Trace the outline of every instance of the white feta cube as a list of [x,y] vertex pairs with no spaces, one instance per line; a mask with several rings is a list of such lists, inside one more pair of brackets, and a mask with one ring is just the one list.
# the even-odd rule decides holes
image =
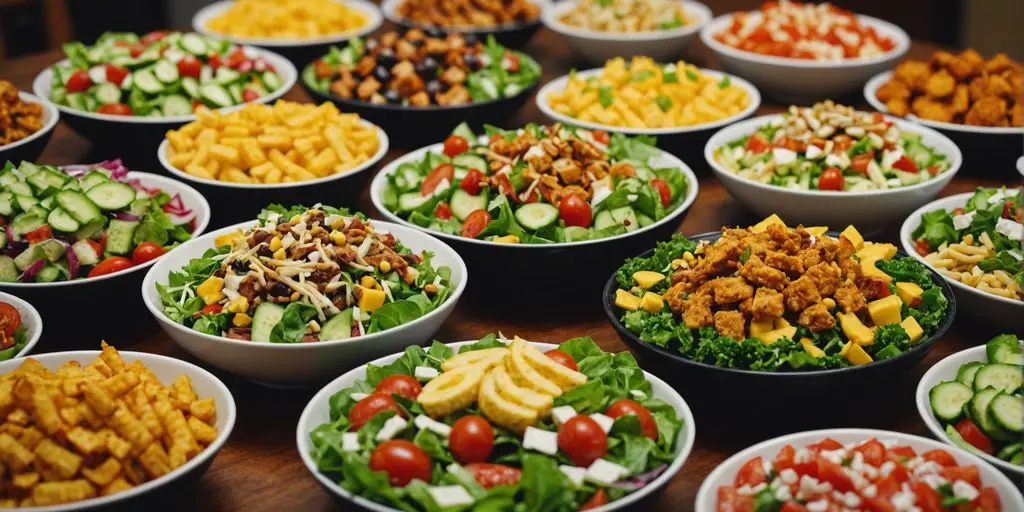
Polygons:
[[995,227],[996,231],[1006,236],[1011,240],[1020,241],[1024,236],[1024,226],[1022,224],[1006,218],[999,218]]
[[593,192],[593,196],[591,202],[591,207],[594,208],[610,195],[612,193],[610,189],[606,186],[599,186],[595,185]]
[[346,432],[342,434],[342,450],[347,452],[358,451],[360,448],[360,444],[358,438],[358,432]]
[[532,158],[545,157],[546,153],[540,145],[541,144],[533,144],[524,155],[524,159],[528,160]]
[[362,400],[369,396],[367,393],[355,392],[357,393],[352,393],[350,396],[353,400],[357,402]]
[[448,437],[451,432],[451,427],[445,424],[435,420],[425,415],[421,414],[414,419],[414,424],[421,430],[429,430],[443,437]]
[[574,407],[567,405],[552,408],[551,412],[552,418],[556,426],[560,426],[566,422],[577,414]]
[[784,148],[779,148],[777,147],[772,149],[773,158],[777,166],[782,166],[787,165],[796,161],[797,155],[794,151]]
[[418,366],[414,368],[414,375],[417,380],[428,381],[439,376],[439,371],[432,367]]
[[642,391],[638,390],[630,390],[630,394],[635,398],[638,400],[644,400],[647,398],[647,394]]
[[590,418],[597,422],[604,432],[607,433],[609,432],[613,425],[615,420],[610,417],[600,413],[595,413],[590,415]]
[[586,468],[566,465],[563,464],[559,466],[560,471],[577,487],[581,487],[584,482],[586,472]]
[[962,480],[957,480],[952,484],[952,488],[954,496],[965,499],[969,502],[974,500],[981,494],[974,486],[967,482]]
[[992,195],[988,198],[988,202],[991,206],[999,203],[1003,201],[1006,196],[1005,191],[1001,189],[997,191]]
[[585,479],[596,484],[603,485],[609,485],[629,474],[629,470],[621,465],[599,458],[594,461],[585,471]]
[[976,212],[972,211],[972,212],[954,216],[952,220],[953,220],[953,227],[957,230],[962,230],[966,229],[970,226],[972,222]]
[[522,445],[524,449],[532,450],[549,455],[555,455],[558,450],[557,433],[549,431],[542,430],[531,426],[526,428]]
[[824,151],[817,146],[813,145],[808,145],[806,150],[805,157],[809,160],[815,160],[824,157]]
[[393,416],[387,420],[378,432],[375,438],[376,441],[380,442],[389,440],[407,427],[408,423],[405,419],[399,416]]
[[469,505],[475,501],[465,488],[459,485],[449,485],[447,486],[434,486],[428,487],[428,492],[436,504],[441,507],[451,507]]

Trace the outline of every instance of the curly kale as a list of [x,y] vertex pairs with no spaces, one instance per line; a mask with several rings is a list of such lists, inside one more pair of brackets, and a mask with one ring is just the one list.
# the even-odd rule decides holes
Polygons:
[[[667,273],[671,268],[671,260],[681,258],[685,252],[691,252],[696,249],[696,242],[692,241],[680,234],[675,234],[671,239],[658,243],[651,257],[635,257],[627,259],[621,267],[616,271],[616,278],[620,287],[629,290],[634,284],[632,276],[637,271],[644,270]],[[657,285],[656,290],[667,288],[668,284],[667,278]]]

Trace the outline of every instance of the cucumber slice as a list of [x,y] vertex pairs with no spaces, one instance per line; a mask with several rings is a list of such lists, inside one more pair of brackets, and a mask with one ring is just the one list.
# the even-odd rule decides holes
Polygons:
[[21,235],[36,229],[45,224],[45,219],[42,217],[34,213],[22,213],[14,218],[11,222],[10,226],[16,235]]
[[981,389],[992,388],[1009,393],[1012,393],[1021,387],[1024,382],[1024,373],[1022,373],[1021,367],[1000,363],[985,365],[979,369],[975,375],[973,386],[976,391]]
[[190,98],[195,99],[199,99],[199,84],[197,80],[191,77],[183,77],[181,83],[182,87],[186,94],[188,94]]
[[157,79],[165,84],[171,84],[175,82],[179,79],[179,73],[176,65],[167,60],[159,60],[152,70]]
[[451,133],[451,135],[457,135],[462,137],[468,141],[471,146],[476,142],[477,138],[475,134],[466,122],[461,122]]
[[972,417],[978,425],[986,434],[995,439],[1002,440],[1008,440],[1013,439],[1011,435],[1003,430],[994,420],[989,413],[989,407],[991,402],[1001,391],[991,388],[987,388],[976,392],[969,404],[969,410]]
[[261,80],[263,84],[267,91],[272,92],[282,87],[283,83],[279,75],[274,72],[270,71],[265,71],[261,76]]
[[14,196],[9,192],[0,193],[0,215],[9,216],[14,212],[14,206],[13,202]]
[[425,196],[420,194],[419,192],[411,192],[400,195],[398,199],[398,205],[400,210],[406,212],[415,210],[431,199],[430,195]]
[[328,320],[321,328],[319,335],[320,341],[326,341],[347,339],[351,337],[353,308],[348,308]]
[[9,184],[7,187],[8,191],[16,195],[32,196],[34,192],[27,182],[21,181],[20,181]]
[[80,240],[93,238],[100,234],[106,226],[107,222],[106,217],[101,216],[88,223],[82,224],[81,228],[76,232],[75,237]]
[[488,171],[488,165],[485,159],[479,155],[471,153],[464,153],[454,157],[451,163],[457,167],[462,167],[468,169],[475,169],[486,174]]
[[1000,393],[993,398],[989,405],[989,414],[997,425],[1005,431],[1019,435],[1024,429],[1024,405],[1019,397],[1005,393]]
[[986,344],[986,352],[989,362],[996,363],[1002,363],[1020,365],[1024,364],[1024,348],[1022,348],[1020,342],[1012,335],[997,336]]
[[63,190],[56,195],[58,205],[66,211],[80,223],[85,224],[102,217],[102,213],[99,207],[95,204],[84,194],[77,191]]
[[233,104],[231,96],[225,88],[215,83],[210,83],[200,86],[199,91],[200,97],[203,102],[215,108],[222,108],[232,106]]
[[558,219],[559,214],[558,209],[551,205],[544,203],[531,203],[522,206],[516,210],[515,215],[517,221],[525,228],[536,231],[542,229],[555,223]]
[[961,365],[957,372],[956,380],[968,387],[973,389],[973,383],[976,372],[986,363],[973,361]]
[[460,188],[456,189],[451,198],[451,207],[453,215],[460,221],[464,220],[474,211],[486,208],[487,204],[487,195],[484,191],[475,196],[471,195]]
[[59,207],[50,211],[47,217],[47,223],[55,230],[65,232],[76,232],[80,227],[79,222],[72,217],[65,211]]
[[215,80],[220,84],[226,86],[231,84],[243,78],[242,74],[226,66],[220,66],[215,73]]
[[107,83],[106,67],[101,65],[90,68],[87,72],[88,76],[93,84],[102,84]]
[[101,183],[109,181],[108,175],[96,171],[92,171],[81,178],[81,189],[87,190]]
[[130,253],[134,247],[133,240],[135,231],[139,224],[137,221],[124,221],[112,219],[107,231],[108,238],[107,240],[106,251],[112,254],[123,255]]
[[623,206],[623,207],[612,209],[609,212],[616,223],[624,226],[627,232],[631,232],[639,229],[640,225],[633,208],[628,206]]
[[[251,341],[258,342],[269,342],[272,329],[282,319],[284,312],[284,307],[270,302],[262,302],[256,309],[253,315],[252,329],[251,334]],[[345,310],[349,312],[349,316],[351,319],[351,310]]]
[[35,282],[44,283],[53,282],[59,280],[62,274],[61,267],[51,264],[47,264],[34,276]]
[[15,198],[17,204],[20,209],[27,212],[31,210],[39,202],[34,196],[18,195]]
[[5,255],[0,255],[0,282],[15,282],[20,274],[14,262],[14,259]]
[[238,83],[233,83],[227,86],[228,93],[229,93],[232,99],[233,104],[242,104],[242,86]]
[[970,388],[960,382],[954,381],[939,383],[931,389],[929,393],[929,399],[933,412],[941,421],[949,423],[956,421],[963,415],[964,405],[968,403],[972,398],[974,394]]
[[566,242],[581,241],[590,240],[590,230],[579,226],[569,226],[564,229],[564,235]]
[[85,194],[91,201],[104,210],[113,211],[122,209],[128,206],[135,198],[135,189],[128,185],[123,183],[113,181],[109,181],[97,185],[89,189]]
[[[995,455],[1000,459],[1005,460],[1009,460],[1022,451],[1022,442],[1017,442],[1005,446]],[[0,270],[2,270],[2,260],[0,260]]]
[[154,75],[153,72],[147,69],[135,72],[133,78],[135,86],[141,91],[151,95],[159,94],[163,90],[164,86]]
[[596,230],[602,230],[612,226],[616,224],[615,220],[612,216],[609,211],[605,210],[601,210],[596,216],[594,220],[594,225],[593,225]]
[[183,50],[196,56],[206,56],[209,50],[207,43],[200,35],[193,33],[188,33],[181,36],[178,44]]
[[96,87],[93,92],[95,99],[101,104],[111,104],[120,103],[122,92],[120,88],[112,83],[105,83]]
[[161,109],[163,114],[166,116],[180,116],[189,115],[193,113],[192,103],[182,95],[171,95],[164,98]]

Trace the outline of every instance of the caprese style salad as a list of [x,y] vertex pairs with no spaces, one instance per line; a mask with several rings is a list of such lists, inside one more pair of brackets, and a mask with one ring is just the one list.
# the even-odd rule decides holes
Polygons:
[[651,384],[630,353],[605,353],[589,338],[574,338],[545,353],[519,337],[509,341],[489,335],[475,343],[456,349],[436,341],[427,349],[413,345],[392,362],[382,366],[367,365],[365,377],[330,397],[330,421],[309,432],[315,448],[311,454],[319,469],[351,493],[402,510],[446,510],[450,507],[479,510],[580,510],[611,503],[651,483],[677,457],[679,432],[686,426],[671,405],[653,396]]
[[485,136],[478,136],[464,124],[457,127],[440,148],[429,151],[418,161],[403,162],[389,176],[381,198],[385,208],[413,224],[439,232],[500,243],[545,244],[594,240],[633,232],[663,219],[682,205],[690,184],[680,168],[658,166],[663,153],[655,147],[653,138],[627,136],[557,124],[546,126],[530,124],[519,130],[502,130],[488,125]]
[[22,319],[19,310],[11,304],[6,302],[0,302],[0,361],[8,360],[14,357],[23,350],[27,342],[28,338],[27,328],[22,323]]
[[365,216],[324,205],[284,207],[273,204],[262,211],[255,226],[215,237],[214,247],[169,276],[167,284],[156,284],[168,318],[205,334],[256,342],[289,343],[342,340],[383,331],[412,321],[440,307],[451,295],[451,268],[433,265],[431,252],[414,253],[387,231],[377,228]]
[[823,512],[837,510],[971,512],[1000,512],[1002,508],[998,491],[981,480],[978,467],[973,465],[960,466],[954,456],[942,449],[934,449],[919,454],[911,447],[888,440],[870,439],[857,443],[843,444],[827,436],[819,442],[798,448],[787,444],[772,459],[756,456],[747,461],[735,475],[733,485],[720,486],[717,490],[717,511],[722,512],[744,511]]
[[1022,449],[1022,433],[1024,429],[1024,352],[1024,342],[1012,334],[1002,334],[986,343],[986,361],[973,361],[962,364],[957,372],[956,380],[939,383],[931,389],[929,395],[931,409],[936,418],[945,426],[946,435],[953,444],[969,450],[990,455],[1017,465],[1024,465],[1024,453]]
[[133,116],[190,116],[198,105],[215,109],[233,106],[256,100],[282,87],[284,82],[271,63],[250,49],[224,41],[193,33],[153,32],[140,37],[134,33],[104,33],[91,47],[77,41],[63,46],[67,59],[54,65],[49,100],[73,109],[102,114]]
[[194,212],[185,206],[180,196],[143,186],[141,182],[128,176],[128,169],[117,159],[96,164],[59,167],[22,162],[17,166],[8,161],[0,172],[0,221],[5,225],[0,237],[0,282],[41,283],[89,278],[115,273],[156,259],[182,242],[189,240],[194,229]]
[[891,189],[913,185],[932,179],[951,168],[948,157],[923,143],[919,134],[904,131],[881,114],[856,110],[852,107],[836,104],[829,100],[810,107],[791,106],[786,114],[766,124],[750,135],[733,140],[715,151],[715,160],[728,170],[746,179],[796,190],[813,190],[859,192]]

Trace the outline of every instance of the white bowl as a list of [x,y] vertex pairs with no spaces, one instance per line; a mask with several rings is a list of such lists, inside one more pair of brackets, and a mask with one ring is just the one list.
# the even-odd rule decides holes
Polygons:
[[0,292],[0,302],[7,303],[11,305],[17,309],[21,317],[21,324],[26,330],[27,341],[23,349],[13,356],[10,360],[21,358],[29,354],[40,340],[43,329],[43,322],[41,316],[34,306],[28,302],[16,296],[4,292]]
[[[198,237],[203,234],[210,220],[211,208],[205,197],[189,185],[167,177],[145,172],[128,171],[127,179],[138,179],[141,185],[147,188],[157,188],[171,195],[180,194],[181,199],[186,208],[192,210],[195,221],[195,229],[192,234],[193,238]],[[166,255],[118,272],[100,276],[83,278],[69,281],[58,281],[47,283],[0,282],[0,290],[8,290],[19,294],[39,290],[51,291],[55,294],[63,293],[69,288],[82,288],[99,283],[113,281],[139,272],[151,266],[156,262],[166,257]],[[186,222],[190,217],[170,217],[177,223]],[[48,297],[58,302],[62,299],[59,294]],[[181,248],[176,247],[166,254],[173,254]],[[40,304],[44,308],[50,304]]]
[[[888,37],[895,42],[895,48],[882,55],[833,61],[824,61],[768,56],[731,47],[715,40],[713,36],[728,28],[732,22],[734,14],[727,14],[716,18],[705,25],[701,32],[701,39],[715,54],[720,65],[725,71],[747,78],[768,96],[785,101],[804,102],[840,97],[856,90],[872,76],[889,68],[910,49],[910,37],[896,25],[869,16],[857,15],[858,22],[872,28],[881,36]],[[759,20],[760,12],[751,12]]]
[[179,271],[190,259],[199,257],[214,246],[216,236],[253,227],[257,221],[248,221],[215,231],[184,244],[154,265],[146,275],[142,288],[143,302],[162,327],[174,341],[198,358],[210,364],[263,384],[287,387],[298,387],[321,383],[372,358],[400,351],[408,346],[427,342],[451,313],[465,288],[469,273],[459,254],[437,239],[407,227],[379,221],[371,221],[376,228],[388,230],[396,239],[417,254],[425,250],[434,253],[433,265],[451,267],[454,289],[446,302],[433,311],[413,321],[388,330],[351,339],[310,343],[266,343],[238,340],[201,333],[171,320],[165,316],[156,283],[167,284],[169,272]]
[[46,99],[23,91],[18,92],[21,102],[41,104],[43,110],[42,119],[42,125],[40,129],[27,137],[8,144],[0,145],[0,167],[6,161],[11,161],[16,164],[22,161],[34,161],[39,157],[52,135],[53,130],[59,120],[59,112],[53,104]]
[[[953,354],[934,364],[922,377],[918,384],[916,391],[916,404],[918,412],[925,424],[936,438],[952,446],[956,446],[947,436],[941,423],[935,418],[930,405],[929,393],[934,386],[944,381],[951,381],[956,380],[958,370],[962,364],[973,361],[987,363],[986,346],[977,346]],[[978,451],[976,455],[1004,471],[1024,476],[1024,466],[1017,465]]]
[[561,35],[571,50],[581,55],[587,60],[602,65],[606,60],[616,57],[648,56],[657,61],[665,61],[678,58],[692,42],[703,25],[712,18],[711,9],[699,2],[687,0],[682,1],[685,16],[692,22],[687,25],[670,29],[638,32],[604,32],[571,26],[561,21],[561,17],[576,6],[577,0],[563,0],[554,3],[543,10],[541,20],[547,28]]
[[875,437],[881,441],[893,440],[902,445],[910,446],[918,453],[934,449],[942,449],[948,451],[960,465],[977,465],[983,486],[995,488],[999,495],[1004,510],[1024,511],[1024,498],[1011,480],[976,456],[964,450],[929,439],[904,433],[881,430],[853,428],[810,431],[785,435],[756,444],[734,455],[718,466],[703,482],[698,491],[695,504],[695,512],[713,512],[717,510],[717,490],[719,486],[733,485],[735,475],[743,464],[755,456],[760,456],[771,461],[783,446],[788,444],[797,449],[829,437],[843,444],[865,441]]
[[958,147],[945,136],[934,130],[896,118],[889,117],[902,131],[922,134],[922,143],[947,156],[951,167],[937,177],[914,185],[884,190],[857,192],[809,190],[794,190],[741,177],[717,162],[714,155],[715,151],[727,143],[752,133],[767,123],[782,118],[782,114],[763,116],[736,123],[720,130],[709,139],[704,151],[706,161],[729,192],[758,215],[765,216],[776,213],[789,224],[824,225],[839,229],[851,224],[861,227],[868,231],[877,230],[903,217],[910,211],[933,198],[949,183],[960,169],[962,158]]
[[[1024,301],[1011,299],[987,293],[953,279],[943,277],[951,285],[957,300],[957,307],[970,315],[972,323],[984,325],[986,329],[995,329],[1000,326],[1020,332],[1020,320],[1024,313]],[[917,253],[915,243],[910,234],[921,224],[921,214],[939,209],[951,210],[965,206],[974,192],[969,192],[938,199],[922,206],[907,217],[900,230],[900,242],[905,252],[924,264],[928,265],[923,256]]]
[[[165,386],[184,373],[190,378],[196,394],[201,398],[213,398],[216,406],[216,420],[213,426],[217,429],[217,438],[201,452],[182,466],[163,476],[117,494],[51,507],[31,507],[23,510],[44,510],[50,512],[66,512],[117,506],[139,507],[144,503],[137,500],[147,493],[172,484],[180,484],[200,478],[212,462],[214,457],[228,439],[233,429],[237,414],[235,401],[227,386],[211,373],[190,363],[170,357],[142,352],[118,351],[127,362],[141,361]],[[100,351],[67,351],[30,356],[50,370],[55,370],[64,363],[71,361],[86,363],[98,357]],[[15,370],[24,362],[23,358],[0,362],[0,374]]]
[[382,16],[376,5],[365,0],[335,0],[361,13],[367,18],[367,23],[363,26],[346,32],[303,38],[273,38],[240,36],[221,33],[207,28],[208,21],[220,15],[231,6],[233,0],[224,0],[210,4],[196,12],[192,19],[192,29],[196,32],[204,35],[229,41],[236,44],[257,46],[272,49],[284,49],[308,46],[318,46],[344,43],[352,38],[362,37],[378,29],[382,22]]
[[[324,488],[338,496],[359,506],[377,512],[392,512],[399,510],[351,493],[320,472],[310,454],[314,450],[309,433],[322,423],[329,422],[329,398],[341,389],[351,386],[356,380],[365,380],[366,364],[346,373],[329,383],[310,400],[299,419],[296,434],[297,447],[303,462],[308,470]],[[668,483],[682,467],[693,447],[695,438],[695,420],[688,405],[675,389],[657,377],[645,371],[645,377],[651,383],[653,397],[663,400],[673,407],[684,423],[676,439],[677,456],[664,472],[643,488],[616,501],[592,510],[596,512],[605,512],[636,506],[640,500]],[[381,365],[388,364],[404,354],[396,353],[370,362],[369,364]],[[541,351],[556,349],[557,344],[529,342]],[[474,340],[447,344],[454,349],[477,342]]]
[[330,182],[339,181],[355,176],[371,168],[381,160],[389,149],[389,138],[382,128],[364,119],[359,119],[361,124],[376,131],[378,139],[378,150],[361,164],[347,171],[312,180],[283,183],[266,184],[262,183],[246,184],[197,177],[173,166],[169,161],[168,153],[169,141],[165,138],[159,146],[157,156],[160,163],[169,173],[182,180],[206,186],[248,191],[257,190],[271,190],[320,186]]
[[[755,86],[744,79],[726,74],[719,71],[707,69],[699,69],[703,73],[720,80],[725,77],[729,77],[731,83],[743,89],[747,94],[750,100],[750,105],[742,111],[732,116],[715,121],[686,126],[659,128],[632,128],[606,125],[577,119],[556,111],[550,104],[548,98],[551,94],[563,91],[567,86],[570,75],[564,75],[545,84],[538,93],[535,101],[538,108],[548,117],[563,123],[582,127],[594,130],[602,130],[623,133],[629,135],[653,135],[659,137],[669,137],[676,135],[713,130],[736,122],[753,114],[761,104],[761,95]],[[576,72],[576,76],[584,80],[602,75],[603,67]]]

